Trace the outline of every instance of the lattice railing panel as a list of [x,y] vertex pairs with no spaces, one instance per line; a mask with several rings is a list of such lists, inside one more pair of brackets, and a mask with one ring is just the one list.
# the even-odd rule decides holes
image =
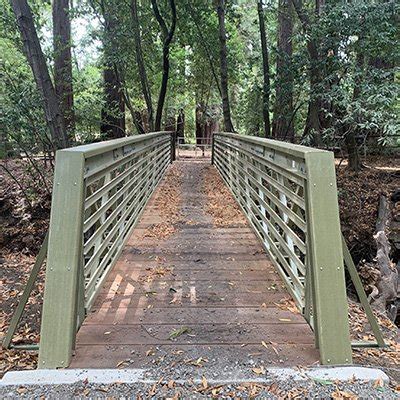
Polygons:
[[213,148],[212,161],[229,187],[261,241],[299,309],[314,330],[317,345],[319,349],[321,362],[325,364],[340,363],[351,363],[351,355],[344,274],[334,161],[333,154],[322,150],[271,140],[229,133],[215,133],[213,139]]
[[305,180],[304,170],[295,166],[305,165],[303,161],[291,156],[285,158],[285,164],[279,166],[273,162],[276,153],[269,157],[260,156],[266,151],[262,146],[250,145],[246,146],[231,138],[221,137],[214,144],[214,162],[236,197],[254,228],[269,252],[285,281],[293,297],[301,309],[305,306],[305,280],[306,232],[304,188]]
[[85,177],[85,206],[83,229],[83,262],[85,285],[85,308],[90,307],[109,270],[118,256],[127,236],[143,210],[148,199],[157,185],[170,161],[170,138],[166,136],[150,140],[143,145],[129,151],[125,149],[121,157],[116,157],[116,162],[103,168],[88,168]]

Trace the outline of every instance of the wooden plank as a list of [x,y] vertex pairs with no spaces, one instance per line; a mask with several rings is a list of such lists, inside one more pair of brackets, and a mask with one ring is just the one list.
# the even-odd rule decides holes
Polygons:
[[187,251],[178,251],[175,253],[166,253],[157,248],[151,251],[148,249],[143,249],[135,250],[132,248],[124,250],[121,256],[121,261],[144,261],[153,259],[155,261],[160,258],[164,259],[168,263],[173,263],[184,259],[190,262],[198,260],[218,260],[222,261],[225,260],[229,265],[229,262],[244,262],[255,260],[265,260],[266,254],[259,251],[247,254],[248,253],[238,252],[229,252],[221,254],[221,252],[216,249],[212,251],[205,249],[202,251],[195,251],[191,252],[188,248]]
[[127,289],[132,290],[138,294],[147,294],[151,292],[163,293],[168,292],[173,293],[179,290],[184,292],[188,292],[193,289],[198,293],[205,293],[211,291],[221,292],[228,291],[232,291],[236,293],[257,292],[268,294],[270,292],[281,292],[285,291],[283,282],[274,274],[274,280],[267,281],[261,280],[247,282],[242,280],[220,281],[211,280],[211,277],[207,280],[198,281],[194,280],[189,280],[183,281],[179,275],[175,280],[168,281],[159,279],[154,282],[146,282],[145,278],[138,281],[129,279],[129,274],[111,274],[114,275],[113,279],[109,279],[101,288],[99,293],[106,294],[110,293],[123,294]]
[[[245,270],[234,268],[221,268],[212,272],[212,278],[214,282],[237,280],[248,282],[257,281],[277,281],[281,282],[281,279],[276,272],[268,272],[263,269]],[[179,269],[174,272],[165,274],[161,279],[165,282],[175,282],[176,280],[187,281],[210,281],[210,272],[209,270],[210,266],[200,269]],[[119,272],[127,279],[137,281],[139,278],[145,280],[149,275],[142,269],[135,268],[134,265],[120,264],[114,267],[113,272]]]
[[111,307],[119,306],[124,307],[150,306],[155,307],[169,305],[170,307],[179,309],[183,305],[190,307],[200,307],[217,306],[221,307],[234,306],[261,306],[262,304],[273,305],[288,297],[286,292],[279,292],[261,293],[257,291],[240,293],[235,291],[229,292],[225,292],[209,291],[200,293],[191,291],[174,293],[157,293],[146,295],[136,294],[131,284],[126,290],[125,294],[112,293],[106,294],[99,294],[95,302],[97,308],[101,303]]
[[[260,344],[243,346],[234,344],[202,345],[190,345],[182,344],[178,345],[171,341],[169,344],[155,346],[143,345],[102,345],[82,346],[78,345],[76,353],[72,360],[71,368],[154,368],[154,363],[162,357],[164,365],[172,365],[177,359],[179,363],[190,365],[190,361],[195,362],[200,356],[209,361],[204,365],[214,367],[222,371],[225,367],[234,365],[239,360],[247,360],[252,359],[255,365],[265,365],[281,367],[293,367],[293,365],[312,365],[318,357],[318,353],[313,344],[302,345],[290,344],[282,344],[272,345],[268,343],[266,348]],[[204,369],[199,367],[200,372]]]
[[299,314],[273,307],[253,307],[231,308],[219,308],[215,307],[205,308],[183,308],[178,312],[172,308],[129,308],[109,307],[103,304],[96,312],[90,313],[85,321],[85,325],[118,324],[129,325],[142,324],[144,320],[148,324],[194,324],[200,321],[203,324],[225,324],[227,320],[232,324],[238,323],[243,324],[253,323],[262,324],[281,324],[283,319],[286,324],[299,323],[304,323],[304,318]]
[[183,334],[179,336],[174,340],[170,339],[171,333],[182,327],[182,324],[158,325],[148,325],[144,323],[137,325],[83,325],[78,334],[78,340],[80,345],[94,345],[100,343],[118,345],[160,345],[173,343],[180,344],[194,344],[198,345],[207,344],[219,344],[226,343],[239,345],[245,343],[249,345],[254,344],[259,344],[263,341],[270,341],[281,344],[289,343],[296,344],[311,344],[314,342],[309,325],[305,322],[288,324],[283,323],[279,324],[245,324],[241,325],[235,324],[230,324],[228,320],[225,324],[185,324],[184,326],[189,328],[189,334]]
[[277,273],[271,262],[264,253],[261,254],[262,258],[247,259],[243,260],[241,256],[236,259],[226,259],[226,257],[214,258],[216,257],[208,257],[192,259],[183,259],[174,254],[167,254],[168,257],[157,258],[153,257],[143,257],[143,255],[140,251],[140,247],[131,247],[127,245],[126,249],[130,248],[130,252],[134,253],[133,249],[137,249],[137,253],[138,259],[132,260],[128,260],[120,259],[116,264],[115,270],[133,270],[140,270],[144,271],[153,269],[162,264],[162,265],[173,268],[177,270],[203,270],[212,267],[217,270],[254,271],[260,270],[268,272]]

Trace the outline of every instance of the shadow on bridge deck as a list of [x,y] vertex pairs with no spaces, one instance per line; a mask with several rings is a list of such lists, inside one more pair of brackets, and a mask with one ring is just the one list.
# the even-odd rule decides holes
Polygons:
[[[211,216],[205,211],[208,199],[202,188],[208,167],[207,163],[175,162],[171,168],[181,172],[180,212],[183,221],[175,225],[175,232],[165,239],[145,236],[149,228],[164,220],[159,206],[162,196],[168,196],[168,192],[163,192],[163,184],[170,178],[168,174],[150,201],[139,223],[102,289],[90,314],[84,322],[77,336],[76,350],[70,367],[103,368],[129,367],[160,368],[164,372],[173,370],[180,365],[213,367],[216,374],[234,368],[249,370],[260,365],[279,366],[308,365],[318,361],[318,352],[314,347],[314,336],[309,326],[301,315],[285,309],[284,305],[289,296],[258,240],[248,225],[232,223],[228,226],[216,227]],[[170,337],[174,331],[178,337]]]

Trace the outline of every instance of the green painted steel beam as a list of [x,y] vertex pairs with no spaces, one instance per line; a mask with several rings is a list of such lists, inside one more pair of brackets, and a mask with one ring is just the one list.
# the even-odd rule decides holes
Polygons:
[[44,239],[36,259],[30,275],[20,299],[17,307],[10,322],[10,324],[6,335],[3,341],[2,346],[6,349],[12,347],[11,342],[14,335],[23,312],[33,288],[37,278],[46,256],[48,247],[48,232],[47,232]]
[[68,367],[71,357],[78,323],[77,319],[78,297],[78,276],[81,265],[83,233],[84,188],[84,170],[85,160],[84,153],[70,150],[57,151],[50,221],[48,250],[44,297],[41,330],[41,338],[39,354],[38,368],[46,369]]
[[[350,253],[344,238],[342,234],[342,245],[345,264],[355,288],[360,301],[365,312],[372,329],[374,335],[377,341],[377,347],[385,347],[386,345],[381,331],[378,323],[374,315],[370,304],[369,303],[360,278],[358,274]],[[353,347],[361,347],[356,344],[352,344]],[[371,343],[369,344],[373,346],[375,344]]]
[[157,138],[164,135],[169,136],[171,132],[162,131],[156,132],[148,133],[144,135],[138,135],[117,139],[100,142],[86,145],[79,146],[65,150],[60,150],[62,151],[84,153],[86,158],[94,157],[94,156],[115,150],[116,149],[133,144],[139,144],[152,139]]
[[312,282],[312,303],[314,323],[314,329],[320,353],[320,360],[322,364],[352,364],[352,355],[349,332],[347,296],[346,291],[337,194],[336,179],[333,153],[327,152],[310,152],[305,155],[307,170],[307,184],[306,188],[307,212],[307,232],[310,248],[309,262]]
[[233,139],[266,147],[297,157],[304,157],[305,154],[314,153],[330,153],[324,150],[323,150],[295,144],[269,139],[260,138],[252,136],[244,135],[240,135],[236,133],[219,132],[214,134],[215,136],[219,136]]

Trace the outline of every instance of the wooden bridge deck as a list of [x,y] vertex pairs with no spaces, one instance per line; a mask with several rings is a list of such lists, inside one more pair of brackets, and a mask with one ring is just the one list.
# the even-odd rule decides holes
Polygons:
[[209,362],[224,368],[240,361],[255,366],[262,362],[266,365],[308,365],[318,361],[318,352],[315,348],[313,332],[301,315],[290,310],[289,296],[258,240],[248,225],[235,223],[222,227],[215,227],[212,216],[205,211],[209,200],[202,188],[209,166],[204,162],[176,162],[171,168],[181,174],[179,210],[181,221],[175,221],[173,233],[164,239],[151,236],[148,232],[167,231],[171,227],[164,209],[170,195],[172,204],[173,195],[165,186],[172,177],[167,176],[150,201],[120,258],[107,280],[90,314],[84,322],[77,336],[76,350],[70,367],[106,368],[127,367],[146,367],[165,362],[174,363]]

